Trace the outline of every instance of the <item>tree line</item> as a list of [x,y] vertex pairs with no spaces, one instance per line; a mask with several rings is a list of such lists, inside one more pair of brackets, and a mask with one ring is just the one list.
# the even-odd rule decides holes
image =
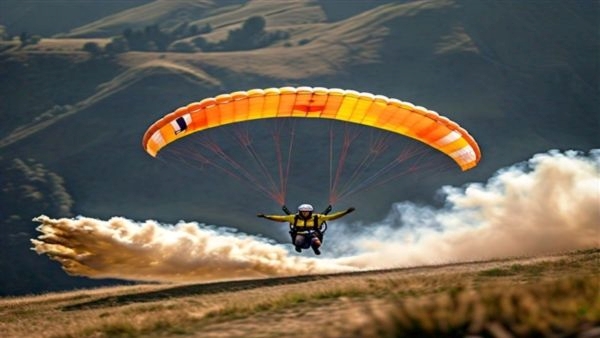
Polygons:
[[[21,48],[27,45],[37,44],[42,38],[39,34],[31,34],[27,32],[22,32],[17,36],[21,44]],[[9,33],[5,26],[0,25],[0,39],[4,41],[12,41],[16,38],[14,35]]]
[[200,27],[187,23],[183,23],[170,30],[161,29],[158,24],[150,25],[138,30],[129,28],[124,30],[122,35],[115,37],[103,48],[94,42],[87,42],[82,49],[94,55],[115,54],[131,51],[169,51],[180,52],[249,50],[265,47],[275,42],[289,38],[289,33],[282,31],[266,32],[266,20],[261,16],[252,16],[245,20],[241,27],[229,31],[226,39],[216,42],[207,41],[202,35],[212,32],[212,28],[210,24]]

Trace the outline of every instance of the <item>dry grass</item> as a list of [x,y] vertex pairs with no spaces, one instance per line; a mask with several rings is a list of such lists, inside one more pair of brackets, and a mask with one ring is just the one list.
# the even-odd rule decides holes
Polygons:
[[351,274],[260,280],[202,285],[143,285],[89,290],[0,300],[0,330],[4,337],[159,337],[182,336],[207,337],[267,337],[313,335],[317,326],[320,336],[328,337],[479,336],[491,337],[514,336],[576,336],[580,334],[591,334],[600,329],[600,249],[595,249],[558,256],[530,259],[520,259]]
[[392,310],[382,317],[373,317],[374,325],[357,328],[350,334],[346,333],[344,336],[362,337],[366,336],[397,337],[430,336],[428,337],[479,335],[486,336],[497,336],[542,337],[570,335],[592,328],[600,323],[600,305],[598,301],[598,286],[587,276],[570,278],[565,280],[537,283],[533,285],[520,286],[488,287],[481,289],[454,289],[433,296],[397,299]]

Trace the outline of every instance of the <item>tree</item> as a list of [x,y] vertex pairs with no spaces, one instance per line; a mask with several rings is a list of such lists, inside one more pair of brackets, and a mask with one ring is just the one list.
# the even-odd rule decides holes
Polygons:
[[146,26],[144,30],[145,37],[148,42],[153,42],[153,44],[146,44],[146,46],[155,46],[157,50],[161,51],[165,51],[167,47],[171,42],[172,40],[170,36],[160,30],[159,26],[156,24],[154,25]]
[[212,46],[206,41],[206,39],[200,36],[192,39],[192,43],[198,48],[204,51],[206,51],[210,50]]
[[27,32],[23,32],[19,35],[19,39],[21,43],[21,47],[32,44],[37,44],[42,38],[42,36],[38,35],[31,35]]
[[9,40],[10,35],[9,35],[8,31],[5,26],[1,25],[0,26],[0,38],[5,41]]
[[197,25],[190,25],[188,29],[188,36],[193,36],[199,34],[200,31]]
[[29,34],[26,32],[21,32],[20,36],[19,34],[19,39],[21,43],[21,46],[23,46],[27,45],[29,38]]
[[266,25],[266,20],[261,16],[252,16],[245,21],[242,26],[242,30],[245,36],[246,35],[251,36],[259,34],[264,32],[264,29]]
[[83,49],[85,51],[95,56],[102,54],[102,49],[97,43],[93,42],[88,42],[84,44]]
[[122,37],[119,36],[112,39],[112,41],[105,46],[105,51],[109,54],[116,54],[125,52],[129,49],[127,41]]
[[123,38],[126,40],[128,48],[132,50],[147,51],[165,51],[170,44],[175,40],[182,37],[181,34],[182,31],[187,31],[187,23],[184,23],[169,34],[162,31],[157,24],[147,26],[142,30],[135,30],[128,28],[123,31]]
[[244,21],[241,28],[235,29],[229,31],[227,39],[217,42],[219,43],[206,46],[213,50],[246,50],[255,49],[267,46],[276,41],[289,38],[289,33],[284,31],[265,32],[266,20],[261,16],[253,16]]

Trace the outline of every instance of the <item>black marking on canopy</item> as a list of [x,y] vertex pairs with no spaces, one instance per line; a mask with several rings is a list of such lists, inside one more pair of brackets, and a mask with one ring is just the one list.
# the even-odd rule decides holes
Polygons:
[[187,122],[186,122],[184,117],[178,117],[175,121],[179,127],[180,128],[175,130],[175,134],[178,134],[185,131],[187,128],[188,127]]

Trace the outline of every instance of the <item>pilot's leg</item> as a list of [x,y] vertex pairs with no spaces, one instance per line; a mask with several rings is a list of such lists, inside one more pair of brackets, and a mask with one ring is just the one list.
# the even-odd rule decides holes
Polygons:
[[321,253],[319,249],[321,245],[321,243],[318,237],[317,236],[313,236],[311,240],[311,246],[313,250],[316,255],[320,255],[320,253]]
[[301,248],[303,247],[305,240],[305,235],[297,234],[294,241],[295,249],[297,252],[301,252]]

